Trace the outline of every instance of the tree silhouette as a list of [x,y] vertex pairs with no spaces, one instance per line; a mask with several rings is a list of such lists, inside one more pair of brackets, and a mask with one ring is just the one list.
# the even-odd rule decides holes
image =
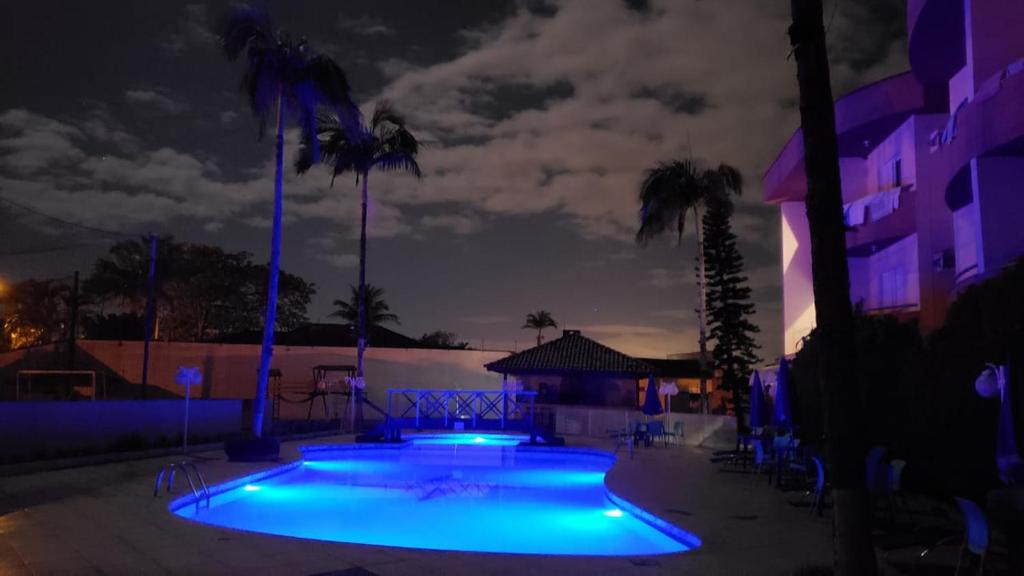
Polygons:
[[700,353],[700,379],[701,413],[709,411],[707,391],[707,330],[706,289],[703,232],[701,224],[701,212],[706,200],[716,196],[727,196],[730,192],[742,194],[742,177],[738,170],[726,164],[720,164],[716,169],[707,169],[692,159],[662,164],[648,171],[640,191],[640,227],[636,236],[637,243],[644,247],[653,239],[666,233],[675,232],[677,236],[677,244],[681,245],[687,214],[693,213],[696,232],[697,250],[699,347]]
[[521,327],[524,329],[533,329],[537,330],[537,345],[540,346],[543,341],[543,330],[547,328],[557,328],[558,324],[553,318],[550,313],[544,310],[541,310],[527,315],[525,324]]
[[[272,354],[279,280],[283,198],[284,129],[288,121],[298,122],[304,134],[315,135],[317,129],[316,112],[318,106],[328,106],[344,117],[353,114],[348,82],[342,69],[329,57],[313,53],[304,38],[296,42],[285,33],[274,29],[266,12],[249,6],[239,6],[227,13],[220,23],[219,34],[225,55],[232,62],[244,55],[246,68],[241,87],[248,97],[251,110],[259,121],[261,137],[270,114],[274,114],[276,138],[274,205],[267,298],[261,354],[251,432],[257,437],[262,437],[268,378]],[[314,148],[317,139],[311,136]]]
[[295,167],[302,173],[319,160],[332,167],[332,185],[337,176],[347,173],[355,173],[357,186],[361,182],[361,213],[358,293],[363,303],[358,305],[356,322],[358,333],[356,378],[364,377],[363,359],[367,334],[367,299],[365,274],[367,239],[368,178],[371,171],[391,172],[402,171],[420,178],[421,172],[416,160],[420,144],[406,127],[405,121],[386,100],[377,103],[374,113],[369,124],[365,124],[360,118],[343,115],[321,115],[317,132],[307,132]]

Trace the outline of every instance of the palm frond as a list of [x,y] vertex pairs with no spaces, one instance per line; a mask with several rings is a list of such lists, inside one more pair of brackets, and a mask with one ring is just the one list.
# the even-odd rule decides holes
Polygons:
[[245,52],[249,51],[258,46],[264,47],[273,37],[273,29],[269,16],[265,10],[256,7],[245,5],[239,5],[226,13],[217,24],[217,35],[220,39],[222,49],[229,60],[234,61]]
[[389,172],[404,171],[412,174],[417,178],[421,178],[422,174],[418,164],[413,156],[402,152],[392,152],[379,155],[374,162],[374,167],[383,172]]
[[371,130],[375,133],[387,124],[391,124],[400,127],[404,127],[405,121],[403,117],[396,112],[389,100],[381,100],[376,103],[373,116],[370,124]]
[[303,69],[303,75],[310,85],[314,87],[318,94],[318,101],[342,115],[351,114],[351,109],[355,107],[350,97],[350,86],[344,72],[340,66],[329,57],[322,55],[318,55],[308,60]]

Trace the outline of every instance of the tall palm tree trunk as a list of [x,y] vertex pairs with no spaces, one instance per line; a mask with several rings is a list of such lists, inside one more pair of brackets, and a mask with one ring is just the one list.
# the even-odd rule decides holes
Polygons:
[[[367,237],[366,238],[368,202],[368,172],[362,173],[361,224],[359,264],[359,285],[357,325],[358,336],[357,345],[357,361],[356,376],[361,383],[364,376],[364,354],[367,337],[366,330],[366,295],[365,272]],[[352,431],[355,432],[356,424],[357,405],[361,398],[362,390],[353,385],[351,393],[351,415]]]
[[538,329],[537,340],[537,346],[539,346],[543,343],[542,329]]
[[824,419],[831,465],[834,504],[833,533],[836,574],[840,576],[873,575],[877,569],[871,537],[870,513],[865,476],[865,448],[862,438],[863,404],[856,375],[856,357],[854,321],[849,294],[849,279],[835,121],[821,0],[791,0],[792,22],[790,34],[797,64],[806,171],[808,186],[806,205],[811,243],[812,275],[817,327],[822,337],[821,385],[824,395]]
[[694,214],[697,244],[698,272],[698,295],[699,299],[698,308],[699,334],[700,406],[700,413],[705,414],[709,412],[709,408],[706,371],[707,366],[706,285],[706,277],[703,232],[701,223],[699,206],[695,206]]
[[252,434],[257,437],[262,437],[263,431],[269,372],[272,358],[274,333],[278,292],[279,266],[282,229],[283,195],[283,159],[284,143],[283,124],[284,120],[283,97],[283,86],[280,86],[278,95],[276,139],[276,166],[272,236],[266,309],[257,386],[252,425]]

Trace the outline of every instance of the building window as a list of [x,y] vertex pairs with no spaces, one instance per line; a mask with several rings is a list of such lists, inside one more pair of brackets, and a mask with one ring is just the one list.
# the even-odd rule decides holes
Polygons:
[[975,212],[973,203],[969,203],[955,211],[953,215],[956,269],[958,278],[971,276],[977,272],[978,261]]
[[901,157],[897,156],[892,159],[881,166],[879,174],[879,189],[883,190],[902,186],[902,166]]
[[897,267],[882,273],[880,285],[880,304],[881,308],[893,308],[907,304],[906,275],[902,267]]

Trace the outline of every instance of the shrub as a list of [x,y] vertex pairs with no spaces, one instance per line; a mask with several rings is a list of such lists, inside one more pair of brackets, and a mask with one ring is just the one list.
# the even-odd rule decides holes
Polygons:
[[[939,496],[980,496],[997,483],[994,453],[999,403],[978,397],[973,383],[986,363],[1009,364],[1017,404],[1024,402],[1024,259],[996,276],[967,289],[952,305],[943,326],[923,341],[914,323],[901,323],[892,317],[857,315],[856,328],[858,380],[864,399],[863,428],[867,444],[888,446],[890,457],[907,460],[903,483],[906,488]],[[821,359],[819,335],[812,331],[791,365],[793,417],[805,442],[820,441],[824,436],[819,372]],[[1024,424],[1017,427],[1018,445],[1024,447]],[[1017,422],[1024,422],[1024,410],[1018,412]]]

